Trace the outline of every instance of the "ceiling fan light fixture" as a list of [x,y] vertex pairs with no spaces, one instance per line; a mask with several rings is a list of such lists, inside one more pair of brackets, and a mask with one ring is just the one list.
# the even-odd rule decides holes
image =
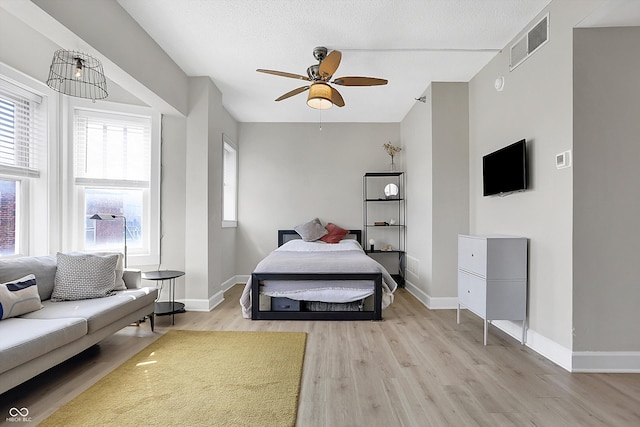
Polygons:
[[310,86],[307,105],[312,108],[321,110],[330,108],[333,104],[331,97],[331,87],[323,83],[315,83]]

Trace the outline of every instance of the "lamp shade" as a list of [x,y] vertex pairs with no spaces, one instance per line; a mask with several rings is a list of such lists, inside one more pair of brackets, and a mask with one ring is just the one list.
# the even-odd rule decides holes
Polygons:
[[106,81],[101,62],[97,59],[89,55],[79,52],[60,49],[54,53],[53,59],[50,69],[49,76],[46,82],[49,87],[61,93],[71,96],[85,98],[93,100],[106,98],[108,95],[106,88]]
[[118,218],[124,218],[123,216],[119,216],[111,214],[109,214],[97,213],[90,217],[90,219],[97,220],[112,220]]
[[307,103],[309,107],[317,109],[326,109],[330,108],[333,104],[331,98],[331,87],[323,83],[313,83],[310,88]]

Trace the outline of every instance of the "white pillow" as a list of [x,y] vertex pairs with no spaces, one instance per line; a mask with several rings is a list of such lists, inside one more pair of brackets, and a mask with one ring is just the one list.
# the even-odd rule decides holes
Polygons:
[[38,310],[43,308],[36,284],[36,280],[34,274],[30,274],[19,279],[0,284],[0,320],[16,316]]

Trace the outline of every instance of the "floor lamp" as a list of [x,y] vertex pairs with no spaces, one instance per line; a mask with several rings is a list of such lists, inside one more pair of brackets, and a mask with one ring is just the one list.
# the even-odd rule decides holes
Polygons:
[[120,218],[124,219],[123,220],[124,244],[124,268],[127,269],[127,232],[126,217],[120,215],[97,213],[90,217],[90,219],[97,220],[114,220]]

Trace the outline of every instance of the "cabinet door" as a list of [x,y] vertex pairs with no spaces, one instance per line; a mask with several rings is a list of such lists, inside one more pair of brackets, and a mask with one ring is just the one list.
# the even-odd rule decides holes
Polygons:
[[490,320],[502,319],[515,320],[524,320],[526,317],[526,280],[487,280],[487,299],[486,318]]
[[481,276],[486,277],[487,261],[486,255],[487,251],[487,243],[486,239],[473,238],[465,236],[459,236],[458,243],[458,267],[467,271],[469,271]]
[[478,315],[484,318],[486,314],[486,282],[483,278],[458,270],[458,302]]

